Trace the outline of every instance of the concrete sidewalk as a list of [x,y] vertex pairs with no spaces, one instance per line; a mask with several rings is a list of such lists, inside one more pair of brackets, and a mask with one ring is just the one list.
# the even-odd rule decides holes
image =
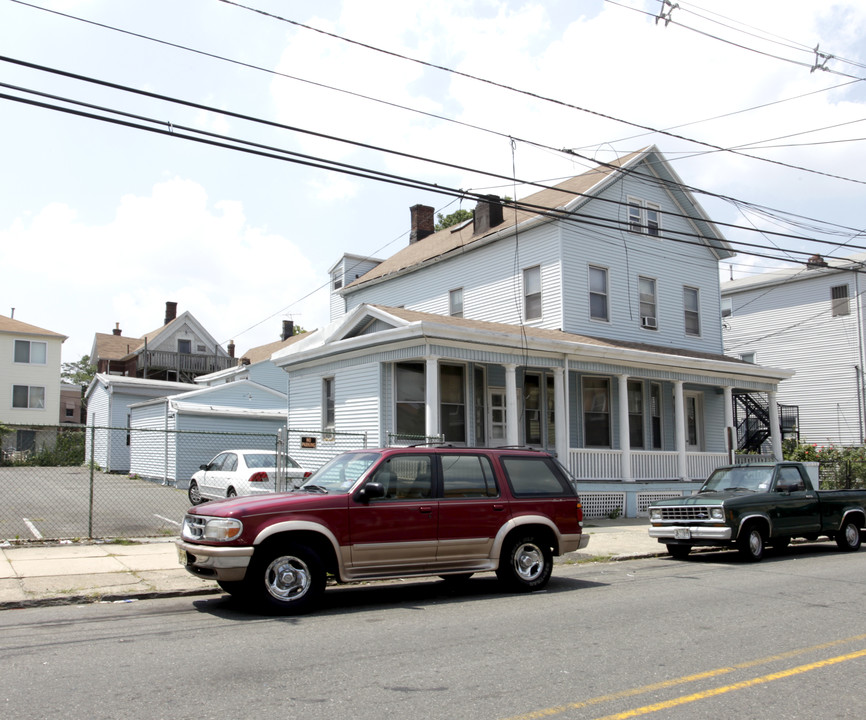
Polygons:
[[[211,594],[222,592],[216,583],[193,576],[180,566],[174,541],[142,541],[133,543],[79,543],[0,546],[0,609],[5,609],[59,604],[74,604],[96,602],[122,602],[148,598]],[[583,551],[556,558],[557,563],[593,560],[615,560],[654,556],[664,552],[664,547],[648,536],[649,522],[645,519],[621,519],[587,519],[584,530],[590,535],[589,545]]]

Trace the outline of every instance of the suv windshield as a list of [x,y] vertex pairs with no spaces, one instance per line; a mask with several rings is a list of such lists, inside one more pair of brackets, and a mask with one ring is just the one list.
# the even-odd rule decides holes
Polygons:
[[359,478],[381,457],[378,453],[353,452],[338,456],[316,471],[299,489],[301,491],[326,493],[331,494],[344,494],[348,492]]

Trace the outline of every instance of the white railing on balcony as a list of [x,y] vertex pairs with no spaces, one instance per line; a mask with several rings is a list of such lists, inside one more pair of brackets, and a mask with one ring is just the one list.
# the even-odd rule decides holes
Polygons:
[[[618,450],[580,449],[570,449],[569,454],[569,470],[578,480],[622,480],[621,460],[622,452]],[[631,463],[632,479],[636,481],[661,480],[674,480],[679,478],[678,455],[676,451],[647,451],[631,450]],[[699,481],[706,479],[713,469],[728,462],[726,453],[689,452],[687,456],[688,479]]]

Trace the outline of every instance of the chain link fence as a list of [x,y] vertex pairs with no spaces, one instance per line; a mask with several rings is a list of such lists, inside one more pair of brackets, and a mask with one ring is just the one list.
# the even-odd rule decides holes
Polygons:
[[273,452],[281,447],[281,438],[274,434],[181,432],[164,430],[63,425],[59,426],[3,426],[0,432],[0,541],[26,541],[72,539],[177,536],[183,516],[190,505],[187,492],[192,475],[222,451],[232,449],[259,449]]

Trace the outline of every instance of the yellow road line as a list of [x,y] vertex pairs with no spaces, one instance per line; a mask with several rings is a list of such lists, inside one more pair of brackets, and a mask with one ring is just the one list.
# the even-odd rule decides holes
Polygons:
[[585,701],[575,702],[539,710],[509,718],[506,720],[536,720],[560,714],[567,711],[591,706],[635,696],[642,694],[719,676],[740,670],[757,666],[844,644],[866,640],[866,633],[846,638],[797,649],[716,669],[672,679],[593,698]]
[[827,659],[728,685],[692,694],[631,710],[605,716],[595,720],[622,720],[671,708],[724,694],[730,692],[789,677],[861,657],[866,656],[866,649]]

